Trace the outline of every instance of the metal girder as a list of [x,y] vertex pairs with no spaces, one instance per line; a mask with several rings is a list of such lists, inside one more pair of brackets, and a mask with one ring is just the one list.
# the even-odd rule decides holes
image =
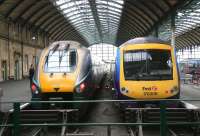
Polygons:
[[[180,47],[181,49],[182,45],[184,45],[184,44],[180,39],[176,38],[176,46],[178,46],[179,49]],[[179,44],[177,44],[177,43],[178,43]]]
[[188,41],[190,42],[190,45],[194,45],[196,42],[195,41],[196,39],[192,36],[189,34],[185,34],[184,36],[187,40]]
[[[77,9],[70,10],[69,12],[64,13],[64,11],[74,8],[74,5],[67,7],[60,10],[65,14],[67,14],[71,12],[77,11]],[[121,10],[121,9],[111,5],[109,5],[109,7],[114,8],[120,10]],[[96,5],[95,1],[97,0],[89,0],[87,1],[93,1],[95,5]],[[113,11],[119,13],[118,11],[111,10]],[[105,4],[100,4],[103,5],[108,6]],[[87,7],[86,9],[88,9]],[[112,9],[108,9],[110,10]],[[91,2],[89,2],[89,3],[90,3]],[[95,7],[96,9],[96,6]],[[91,10],[92,10],[92,9],[91,8]]]
[[[133,24],[137,24],[133,27],[137,27],[136,28],[144,33],[147,31],[144,29],[149,29],[145,27],[145,26],[138,17],[133,14],[134,15],[127,14],[123,16],[125,17],[124,18],[120,20],[126,22],[130,20],[131,20],[130,23]],[[124,23],[123,25],[125,25]],[[125,19],[127,20],[124,20]]]
[[8,18],[17,7],[25,1],[26,0],[21,0],[15,4],[5,15],[6,18]]
[[71,3],[73,1],[66,1],[68,2],[64,2],[58,5],[56,5],[56,7],[60,7],[67,4]]
[[[121,39],[121,41],[124,39],[120,38],[123,36],[123,38],[126,34],[127,38],[123,40],[126,41],[132,34],[133,35],[134,32],[134,36],[143,36],[144,35],[144,31],[142,31],[138,30],[142,28],[137,29],[139,28],[135,27],[137,25],[132,24],[132,22],[128,23],[128,21],[126,21],[126,24],[120,27],[117,33],[117,37],[119,37],[116,39]],[[129,31],[133,32],[130,34],[127,34],[128,31],[129,33]],[[133,26],[133,27],[130,26],[134,25]],[[127,35],[131,35],[130,36],[129,36]]]
[[[155,16],[155,18],[158,18],[154,20],[158,21],[160,17],[160,15],[157,13],[157,10],[155,11],[155,9],[153,9],[152,7],[147,5],[147,3],[151,3],[152,1],[150,2],[139,1],[141,3],[141,6],[146,9],[144,11],[146,11],[146,14],[149,14],[151,17],[152,15]],[[151,14],[151,15],[150,14]]]
[[73,40],[72,39],[71,37],[73,36],[73,38],[78,39],[79,37],[73,33],[72,36],[67,35],[66,37],[66,34],[69,34],[65,32],[63,34],[56,38],[56,40],[60,40],[69,39]]
[[[151,23],[147,20],[141,16],[142,15],[138,13],[140,12],[137,12],[136,8],[135,11],[133,8],[131,11],[127,9],[126,12],[127,14],[125,15],[129,17],[128,18],[130,17],[131,18],[134,20],[137,20],[137,23],[139,20],[139,26],[145,30],[146,29],[150,29],[151,25]],[[147,23],[148,22],[150,23]]]
[[165,12],[163,9],[163,8],[160,7],[158,3],[154,0],[152,0],[152,4],[158,9],[162,12],[163,16]]
[[[89,45],[79,34],[77,34],[75,30],[70,31],[73,33],[69,33],[65,31],[60,35],[58,35],[60,36],[55,39],[58,40],[63,40],[67,38],[63,38],[65,37],[69,37],[67,39],[74,40],[84,44]],[[67,36],[66,35],[67,33]]]
[[[119,22],[118,19],[118,18],[113,17],[111,18],[100,18],[100,22],[106,21],[107,22],[111,21],[110,20],[114,22]],[[108,20],[110,21],[107,21]]]
[[[53,23],[59,20],[62,20],[63,18],[61,14],[56,14],[58,15],[55,15],[51,18],[47,20],[46,21],[45,23],[41,25],[41,27],[49,29],[47,28],[51,27],[51,25],[55,24]],[[52,23],[52,21],[53,21],[53,22]]]
[[53,27],[50,31],[49,29],[49,33],[51,36],[54,31],[55,33],[55,29],[56,30],[62,26],[63,25],[67,23],[64,21],[60,21],[60,23],[58,23],[56,27]]
[[154,21],[154,22],[158,20],[159,18],[153,10],[146,6],[146,4],[144,5],[145,4],[141,2],[143,1],[136,1],[138,2],[134,2],[136,7],[141,11],[142,11],[147,15],[151,17]]
[[[55,16],[55,14],[58,15],[58,13],[57,10],[51,10],[49,13],[43,16],[43,19],[42,19],[38,22],[36,24],[38,23],[38,27],[42,27],[43,24],[49,19],[50,19]],[[57,13],[57,14],[56,14],[56,13]]]
[[184,44],[185,45],[190,45],[190,42],[183,36],[178,38],[180,38],[180,42],[181,40]]
[[137,7],[130,1],[128,1],[129,3],[128,2],[126,8],[128,8],[123,10],[128,10],[129,9],[135,13],[136,14],[138,14],[136,15],[142,17],[144,21],[142,22],[148,22],[148,24],[153,24],[154,20],[152,17],[147,14],[145,14],[143,10],[141,10]]
[[172,9],[172,7],[170,3],[169,4],[168,0],[163,0],[163,2],[170,8],[168,9]]
[[183,47],[190,47],[191,46],[191,42],[187,40],[188,39],[184,37],[180,39],[184,41],[182,42],[185,42]]
[[[122,28],[121,26],[122,31],[125,31],[126,34],[127,31],[131,31],[130,30],[137,35],[137,34],[142,35],[144,34],[140,31],[137,31],[139,30],[135,27],[132,27],[133,24],[132,23],[128,23],[128,21],[126,26],[125,24]],[[120,36],[125,34],[123,32],[119,32],[118,35],[120,35]],[[122,33],[122,34],[121,35],[121,33]]]
[[179,40],[176,39],[175,44],[175,48],[179,49],[181,44],[179,41]]
[[55,33],[54,32],[51,36],[50,34],[51,37],[56,37],[61,33],[59,32],[66,31],[71,31],[73,28],[72,29],[71,25],[65,25],[67,24],[63,25],[64,26],[60,27],[60,29],[56,30]]
[[[65,28],[67,25],[67,27],[71,27],[73,26],[64,20],[61,22],[65,22],[61,24],[63,25],[58,25],[60,24],[56,25],[61,27],[58,27],[60,28],[54,29],[54,27],[52,27],[52,28],[47,31],[49,31],[51,36],[55,36],[53,35],[55,34],[61,29]],[[53,31],[52,32],[53,29],[55,30]]]
[[59,27],[62,22],[62,26],[64,24],[70,24],[64,20],[63,19],[62,17],[61,19],[57,19],[60,21],[54,21],[51,25],[51,27],[47,27],[47,30],[51,33],[56,31],[57,29],[54,28],[59,28],[58,25]]
[[[192,29],[192,27],[187,25],[188,24],[184,23],[182,24],[177,27],[177,29],[176,34],[178,32],[184,33],[185,32],[189,30],[190,29]],[[181,27],[188,28],[184,30],[185,29],[181,29],[183,28]],[[180,28],[180,29],[179,30],[179,28]],[[178,34],[179,34],[180,33],[178,33]]]
[[[105,13],[109,15],[116,16],[116,17],[120,17],[120,15],[106,12],[99,11],[98,13]],[[74,16],[80,15],[80,13],[75,13],[77,14],[73,14],[69,16],[66,17],[69,18],[70,18]],[[65,17],[68,13],[65,13],[67,14],[64,14]],[[101,16],[100,14],[99,17]],[[77,18],[79,18],[78,16]],[[74,19],[76,19],[75,17]],[[118,15],[119,16],[117,16],[117,15]]]
[[[38,8],[34,11],[32,11],[32,12],[25,20],[22,25],[23,26],[26,24],[33,18],[41,12],[40,8],[41,9],[46,9],[46,7],[51,6],[51,3],[49,2],[45,3],[42,4],[40,3],[41,4],[39,8]],[[36,13],[36,11],[37,11],[37,12]]]
[[80,38],[80,36],[79,35],[75,35],[77,34],[73,31],[71,31],[71,33],[65,31],[60,35],[58,35],[60,36],[56,38],[59,39],[64,39],[64,37],[73,38],[71,37],[76,38]]
[[[200,19],[197,19],[193,20],[195,19],[190,20],[186,19],[180,19],[182,20],[177,22],[181,24],[186,22],[193,23],[198,24],[196,25],[200,24],[200,20]],[[199,22],[197,22],[198,20]],[[177,26],[179,26],[178,24]]]
[[74,33],[75,34],[76,33],[75,29],[71,29],[69,33],[69,31],[65,31],[65,30],[60,33],[60,34],[55,37],[55,39],[60,39],[58,38],[64,37],[62,36],[67,34],[71,33],[69,34]]
[[180,20],[184,20],[187,19],[187,21],[189,17],[189,21],[191,19],[199,19],[199,16],[200,12],[192,12],[197,14],[193,15],[195,14],[191,15],[185,15],[184,17],[180,17]]
[[[184,25],[183,24],[191,26],[194,25],[198,25],[196,23],[189,21],[185,22],[180,23],[180,25]],[[179,26],[179,25],[178,24],[178,26]]]
[[0,7],[5,1],[7,0],[0,0]]
[[[147,26],[146,20],[143,19],[145,18],[141,18],[141,11],[142,13],[141,9],[139,10],[137,10],[138,12],[139,13],[135,14],[137,12],[134,12],[135,11],[136,11],[134,8],[133,11],[133,13],[131,11],[128,15],[128,16],[124,14],[123,16],[122,14],[121,21],[121,22],[118,32],[118,37],[120,34],[120,33],[122,25],[125,25],[121,23],[123,23],[123,22],[127,22],[127,20],[130,20],[132,17],[132,20],[135,20],[131,22],[133,23],[133,22],[137,24],[133,27],[138,27],[136,28],[143,32],[145,36],[145,33],[151,29],[151,27],[150,27],[151,25],[149,22],[148,25],[150,25],[150,26]],[[124,1],[126,2],[125,7],[126,8],[126,7],[128,4],[130,8],[131,7],[130,4],[131,3],[133,4],[131,5],[135,5],[131,2],[129,1]],[[123,12],[127,11],[126,12],[126,13],[130,11],[129,10],[125,9],[124,10]],[[152,18],[151,17],[151,16],[143,12],[145,14],[149,16],[149,18],[154,19]],[[126,18],[126,21],[124,19]]]
[[[81,25],[78,24],[82,24],[82,19],[81,18],[77,18],[76,23],[73,23],[76,27],[81,26]],[[110,19],[111,21],[116,22],[115,20],[112,19]],[[86,24],[84,24],[82,26],[85,26]],[[102,21],[100,21],[101,23]],[[100,19],[101,20],[101,19]],[[106,20],[105,20],[106,21]],[[78,25],[78,26],[77,26]]]
[[[39,21],[40,21],[40,19],[44,16],[49,13],[49,8],[52,8],[50,4],[48,8],[48,6],[44,8],[46,10],[36,18],[35,17],[35,21],[34,19],[32,23],[35,24]],[[36,15],[36,14],[35,13],[35,15]]]
[[43,0],[34,0],[32,3],[23,10],[21,11],[19,15],[14,18],[14,22],[16,22],[21,19],[21,18],[24,14],[28,12],[28,10],[30,10],[33,6]]
[[[176,6],[170,8],[169,6],[170,10],[169,10],[165,13],[166,14],[159,18],[159,21],[158,21],[154,24],[149,32],[148,31],[147,36],[148,34],[149,33],[155,29],[155,27],[158,27],[166,18],[167,20],[167,16],[168,17],[174,12],[183,4],[184,4],[186,0],[181,0],[183,1],[178,1],[178,4],[177,2]],[[164,1],[166,0],[162,0]]]
[[[200,33],[194,30],[191,31],[186,33],[180,36],[180,37],[184,37],[182,36],[187,37],[185,38],[193,44],[191,45],[194,45],[200,43],[200,38],[199,40]],[[191,39],[191,40],[190,41],[190,39]]]
[[[73,1],[66,1],[68,2],[64,2],[56,6],[58,7],[71,3]],[[116,4],[120,4],[119,5],[121,4],[114,0],[110,0],[108,1]],[[105,0],[100,0],[103,1],[108,2]]]

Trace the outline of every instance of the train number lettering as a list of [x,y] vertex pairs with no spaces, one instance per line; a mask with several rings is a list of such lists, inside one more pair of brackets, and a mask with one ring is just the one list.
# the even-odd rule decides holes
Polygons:
[[157,95],[159,94],[156,92],[144,92],[144,96],[148,96]]

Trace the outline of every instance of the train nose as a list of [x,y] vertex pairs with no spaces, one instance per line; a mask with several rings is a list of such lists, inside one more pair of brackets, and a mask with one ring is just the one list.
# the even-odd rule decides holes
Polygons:
[[55,91],[58,92],[60,88],[54,88]]

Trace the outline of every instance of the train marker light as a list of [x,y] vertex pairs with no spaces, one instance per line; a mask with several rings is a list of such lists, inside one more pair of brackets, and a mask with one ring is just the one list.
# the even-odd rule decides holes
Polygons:
[[38,94],[37,88],[35,84],[33,83],[31,87],[32,92],[36,94]]
[[177,93],[179,90],[177,86],[175,86],[171,89],[171,93]]
[[76,88],[76,92],[79,93],[83,92],[86,86],[84,83],[82,83]]
[[32,91],[35,91],[36,89],[36,87],[33,83],[31,87]]
[[81,83],[80,88],[81,93],[85,88],[85,84],[83,83]]

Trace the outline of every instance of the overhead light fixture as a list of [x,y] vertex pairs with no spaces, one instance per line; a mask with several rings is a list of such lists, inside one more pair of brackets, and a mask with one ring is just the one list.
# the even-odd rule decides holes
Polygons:
[[33,35],[32,40],[36,40],[36,37],[34,36]]

